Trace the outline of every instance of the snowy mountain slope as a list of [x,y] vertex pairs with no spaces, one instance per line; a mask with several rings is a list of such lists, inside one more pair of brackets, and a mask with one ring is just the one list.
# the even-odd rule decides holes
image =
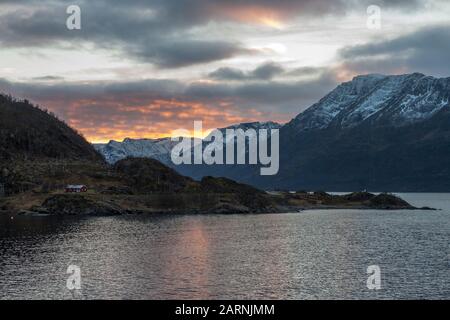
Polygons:
[[[218,129],[222,134],[224,138],[225,144],[235,137],[233,136],[228,136],[226,133],[227,129],[232,129],[234,130],[241,129],[247,133],[248,139],[252,139],[258,135],[259,130],[264,129],[269,131],[267,133],[269,136],[272,129],[281,129],[282,125],[275,122],[270,121],[266,122],[254,122],[242,123],[223,128]],[[212,133],[204,139],[204,143],[208,145],[208,141],[211,141]],[[255,134],[254,136],[252,129]]]
[[220,128],[219,130],[223,131],[226,129],[241,129],[245,130],[249,129],[253,129],[257,130],[262,129],[279,129],[282,125],[278,123],[270,121],[266,121],[268,122],[252,122],[242,123],[234,125],[229,126],[224,128]]
[[[418,73],[391,76],[379,75],[363,75],[341,84],[315,104],[281,127],[272,123],[248,123],[229,127],[247,129],[280,129],[280,165],[278,175],[260,176],[260,165],[185,165],[175,167],[179,172],[197,179],[206,176],[222,176],[266,189],[309,190],[349,191],[366,189],[376,191],[450,192],[450,98],[450,78],[436,78]],[[169,161],[171,145],[163,138],[134,144],[126,139],[123,143],[113,142],[97,147],[110,163],[127,156],[146,156]]]
[[444,78],[438,79],[418,73],[401,75],[387,76],[374,74],[356,77],[351,81],[341,84],[317,103],[296,117],[291,123],[297,130],[302,131],[324,129],[332,126],[344,128],[355,127],[368,120],[376,122],[381,125],[403,126],[428,119],[445,107],[449,107],[450,85],[450,78]]
[[[94,144],[95,149],[100,152],[108,163],[114,163],[122,159],[129,157],[146,157],[158,160],[167,165],[172,165],[170,154],[171,150],[178,142],[171,141],[171,138],[147,139],[133,139],[127,138],[120,142],[112,140],[106,144]],[[272,129],[279,128],[282,126],[274,122],[252,122],[248,123],[242,123],[219,129],[225,136],[226,129],[243,129],[244,131],[251,128],[256,130],[261,129]],[[204,140],[208,140],[207,136]]]
[[379,191],[450,192],[450,103],[450,78],[436,78],[417,73],[393,76],[377,75],[356,76],[352,81],[341,84],[315,104],[280,128],[280,165],[278,174],[271,176],[260,176],[259,165],[212,166],[202,165],[183,168],[187,174],[197,179],[207,175],[216,176],[223,176],[265,189],[353,191],[365,189]]
[[172,148],[176,143],[169,138],[153,139],[133,139],[127,138],[120,142],[112,140],[106,144],[94,144],[95,149],[100,152],[108,163],[114,163],[122,159],[129,157],[144,157],[153,158],[162,162],[163,163],[167,163],[170,159],[170,152]]

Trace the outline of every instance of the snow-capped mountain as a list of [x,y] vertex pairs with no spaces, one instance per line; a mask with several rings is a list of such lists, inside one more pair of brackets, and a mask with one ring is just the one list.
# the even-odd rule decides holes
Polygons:
[[[275,122],[269,121],[267,122],[250,122],[233,125],[223,128],[217,128],[222,134],[224,138],[224,143],[228,142],[232,139],[234,139],[234,136],[227,136],[226,131],[228,129],[232,129],[234,130],[241,129],[246,132],[248,139],[253,139],[254,135],[258,137],[259,130],[263,129],[268,130],[268,136],[272,129],[281,129],[282,125]],[[211,140],[212,132],[203,140],[206,145]],[[250,130],[248,130],[253,128],[254,132]]]
[[[260,165],[185,165],[175,167],[182,173],[197,179],[206,176],[222,176],[267,189],[351,191],[366,189],[376,191],[450,191],[450,78],[436,78],[418,73],[388,76],[375,74],[359,76],[338,86],[323,98],[283,126],[272,122],[260,123],[245,123],[228,127],[232,129],[280,129],[280,170],[276,176],[260,176]],[[113,142],[96,147],[111,163],[128,156],[152,157],[167,163],[170,159],[171,141],[167,139],[126,140],[122,142]],[[220,128],[223,133],[228,128]]]
[[332,126],[344,128],[354,127],[369,119],[373,123],[377,122],[384,125],[402,126],[422,121],[428,119],[445,107],[449,107],[450,85],[450,78],[439,79],[418,73],[410,74],[389,76],[374,74],[355,77],[352,81],[346,82],[340,85],[315,104],[295,118],[291,124],[301,131],[327,128]]
[[[172,141],[170,137],[165,138],[153,139],[133,139],[127,138],[120,142],[112,140],[105,144],[94,144],[95,149],[101,153],[107,162],[111,164],[128,157],[146,157],[158,160],[167,165],[172,165],[170,155],[171,150],[178,142]],[[225,129],[243,129],[244,131],[248,129],[277,129],[281,127],[280,124],[273,122],[251,122],[247,123],[242,123],[219,129],[225,136]],[[196,139],[193,143],[201,142],[200,139]],[[207,136],[204,140],[208,140]]]
[[280,128],[280,170],[276,176],[261,176],[258,165],[222,166],[190,166],[190,171],[185,171],[195,179],[206,175],[226,177],[267,189],[351,191],[366,189],[376,191],[450,191],[450,99],[450,78],[436,78],[417,73],[389,76],[375,74],[358,76],[351,81],[341,84],[309,108]]
[[173,142],[170,138],[152,139],[133,139],[127,138],[120,142],[112,140],[105,144],[94,144],[95,149],[100,152],[108,163],[114,163],[122,159],[129,157],[145,157],[157,159],[163,163],[167,163],[170,159],[170,152],[172,148],[177,142]]
[[282,125],[278,123],[270,121],[266,122],[252,122],[242,123],[234,125],[229,126],[224,128],[220,128],[219,130],[223,131],[227,129],[240,129],[244,130],[251,129],[257,130],[262,129],[269,129],[267,130],[273,129],[277,129],[281,128]]

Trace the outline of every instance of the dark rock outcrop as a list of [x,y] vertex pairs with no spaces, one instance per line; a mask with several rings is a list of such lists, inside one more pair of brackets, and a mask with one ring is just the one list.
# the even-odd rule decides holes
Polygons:
[[110,203],[101,201],[94,201],[84,196],[76,194],[58,194],[48,198],[43,202],[41,207],[33,207],[30,211],[41,213],[46,213],[56,215],[103,215],[101,216],[110,215],[119,215],[125,213],[123,209]]
[[168,167],[157,160],[148,158],[127,158],[117,162],[113,168],[120,176],[128,187],[134,190],[135,193],[142,193],[140,194],[160,192],[165,193],[179,192],[185,189],[188,185],[193,183],[192,179],[181,175],[174,170]]
[[[402,199],[392,194],[382,193],[377,195],[366,192],[357,192],[341,195],[334,195],[323,192],[315,192],[313,193],[285,193],[284,195],[286,202],[290,205],[305,209],[323,208],[348,209],[378,209],[382,210],[405,209],[418,209]],[[420,208],[428,211],[431,208]]]
[[396,196],[391,194],[382,193],[380,194],[372,197],[368,200],[363,203],[366,204],[370,207],[372,207],[378,209],[414,209],[414,207],[412,206],[407,202],[400,198]]

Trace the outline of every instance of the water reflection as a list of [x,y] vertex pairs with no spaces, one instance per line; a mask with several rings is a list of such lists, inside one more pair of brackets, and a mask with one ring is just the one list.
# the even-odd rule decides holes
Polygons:
[[[146,299],[189,298],[193,299],[270,298],[280,299],[349,298],[449,298],[448,250],[450,205],[445,210],[433,212],[413,211],[308,211],[292,214],[176,216],[161,215],[71,219],[20,217],[11,221],[7,216],[0,216],[0,299],[16,298],[73,299],[72,293],[66,287],[67,267],[72,264],[80,266],[82,273],[82,298]],[[371,291],[366,288],[366,267],[373,264],[381,265],[383,290]],[[441,200],[441,204],[448,205],[450,200]]]

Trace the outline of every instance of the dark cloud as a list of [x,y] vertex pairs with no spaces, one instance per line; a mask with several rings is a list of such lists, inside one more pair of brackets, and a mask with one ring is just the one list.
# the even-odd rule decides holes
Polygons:
[[[4,47],[43,47],[56,46],[75,49],[91,44],[118,52],[125,56],[134,58],[154,64],[160,67],[180,67],[226,59],[238,55],[255,53],[241,44],[231,41],[209,39],[203,34],[196,35],[192,30],[213,21],[233,21],[239,23],[259,23],[258,18],[269,16],[284,20],[300,16],[333,14],[339,15],[373,1],[356,2],[351,0],[254,0],[243,1],[235,0],[126,0],[99,0],[95,1],[81,0],[65,0],[57,1],[49,0],[9,1],[0,2],[0,7],[4,5],[15,6],[13,10],[4,10],[0,15],[0,44]],[[70,31],[65,28],[67,6],[74,4],[79,5],[82,10],[82,29],[78,31]],[[423,1],[375,1],[385,7],[416,7]],[[267,76],[270,77],[270,70],[260,70],[269,72]]]
[[307,80],[295,81],[262,81],[252,82],[224,83],[199,83],[189,86],[185,92],[190,96],[199,99],[213,99],[217,97],[224,99],[234,99],[235,103],[241,106],[241,108],[257,106],[266,110],[277,109],[282,112],[293,115],[297,112],[303,110],[319,99],[335,86],[337,83],[334,73],[328,72],[317,78]]
[[172,68],[177,68],[202,63],[212,62],[218,60],[223,60],[241,54],[254,54],[258,51],[246,48],[238,43],[219,41],[182,40],[181,40],[158,44],[151,46],[140,47],[133,53],[140,59],[144,61],[150,61],[159,67]]
[[26,83],[22,82],[11,82],[0,78],[0,91],[21,98],[26,98],[52,111],[85,134],[96,139],[116,138],[121,135],[126,136],[128,132],[134,132],[136,136],[166,133],[173,129],[184,127],[192,121],[201,119],[212,127],[228,125],[242,121],[269,120],[286,121],[316,101],[336,85],[336,79],[332,73],[311,81],[272,81],[244,82],[232,84],[224,83],[209,84],[201,83],[185,84],[179,81],[166,79],[151,79],[129,82],[96,82],[84,83],[56,82],[43,80]]
[[272,63],[267,63],[260,66],[253,70],[251,74],[254,78],[259,79],[267,80],[271,79],[276,76],[281,74],[284,73],[284,69],[281,65],[271,62]]
[[73,0],[66,3],[62,2],[56,4],[52,1],[45,10],[38,7],[21,7],[16,10],[0,16],[0,44],[4,47],[61,47],[76,50],[82,48],[87,44],[93,44],[97,47],[110,50],[138,60],[154,64],[159,67],[174,68],[226,59],[238,55],[253,54],[257,51],[248,49],[238,42],[202,38],[201,40],[183,33],[189,28],[206,21],[202,18],[191,15],[181,16],[183,5],[180,1],[177,11],[167,4],[157,1],[150,2],[134,1],[127,2],[127,9],[121,1],[114,5],[109,2],[100,1],[92,2],[79,1],[82,15],[82,30],[71,31],[66,28],[65,24],[67,17],[65,10],[67,5],[73,4]]
[[450,73],[450,66],[448,62],[450,55],[450,25],[444,25],[425,28],[393,39],[343,48],[340,52],[340,56],[344,61],[345,68],[351,70],[356,73],[367,73],[371,72],[386,73],[392,73],[421,72],[427,74],[432,74],[438,76],[448,76]]
[[[238,109],[250,107],[271,109],[275,106],[290,105],[295,108],[318,99],[337,84],[334,73],[327,73],[320,77],[312,80],[294,81],[261,81],[254,83],[217,83],[211,84],[200,82],[186,84],[180,81],[167,79],[148,79],[139,81],[117,82],[95,82],[83,83],[36,81],[27,83],[21,82],[11,82],[0,78],[0,91],[39,102],[60,102],[68,100],[79,101],[121,101],[130,105],[135,104],[139,105],[151,100],[175,100],[208,102],[215,101],[232,101],[237,104]],[[63,102],[60,109],[64,109]],[[238,104],[243,101],[243,105]]]
[[318,77],[329,74],[330,69],[323,67],[301,67],[292,69],[288,69],[277,63],[273,62],[266,62],[252,70],[247,71],[236,68],[224,67],[218,69],[208,74],[209,77],[216,80],[229,81],[234,81],[271,80],[275,78],[289,78]]
[[325,73],[329,70],[325,67],[309,67],[305,66],[307,67],[301,67],[286,71],[285,76],[292,77],[298,77],[313,76],[317,76]]
[[267,62],[257,67],[253,70],[249,71],[243,71],[239,69],[226,67],[220,68],[210,73],[208,77],[218,80],[270,80],[276,77],[285,73],[285,69],[279,64],[272,62]]
[[50,76],[46,76],[36,77],[32,78],[32,80],[41,81],[60,81],[64,80],[64,77],[57,76],[53,76],[49,75]]
[[248,79],[248,75],[243,71],[239,69],[235,68],[226,67],[222,67],[212,72],[208,75],[211,78],[218,80],[246,80]]

